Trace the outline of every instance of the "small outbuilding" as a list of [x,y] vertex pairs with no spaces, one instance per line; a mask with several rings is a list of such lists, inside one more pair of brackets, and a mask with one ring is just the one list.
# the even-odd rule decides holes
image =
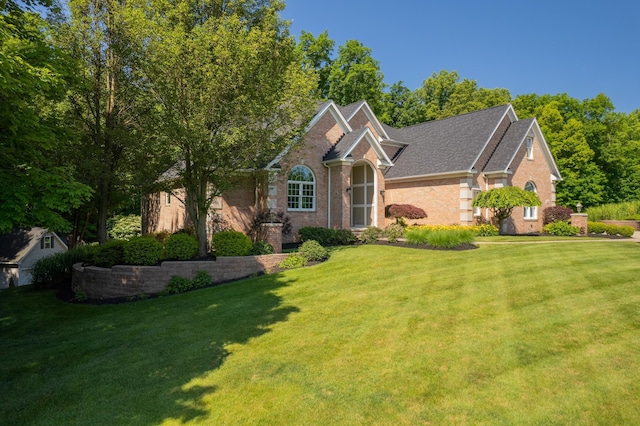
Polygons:
[[44,228],[35,227],[28,229],[15,229],[11,234],[0,234],[0,288],[6,288],[14,286],[28,285],[32,283],[32,278],[31,271],[34,264],[37,260],[50,255],[61,252],[66,252],[68,248],[64,241],[54,232],[50,232]]

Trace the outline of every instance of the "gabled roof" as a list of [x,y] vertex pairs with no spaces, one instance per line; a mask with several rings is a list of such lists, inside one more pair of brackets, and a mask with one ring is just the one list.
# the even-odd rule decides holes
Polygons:
[[507,172],[512,162],[524,141],[532,126],[534,119],[530,118],[514,122],[510,126],[488,162],[484,168],[484,173],[499,172]]
[[400,129],[393,129],[391,133],[396,140],[405,141],[409,143],[402,153],[395,161],[395,166],[387,171],[385,176],[386,180],[413,178],[433,175],[472,172],[475,163],[495,132],[498,126],[507,115],[512,122],[516,117],[510,104],[495,107],[435,121],[428,122]]
[[35,227],[30,229],[15,229],[12,233],[0,235],[0,264],[13,264],[17,265],[35,246],[39,244],[40,240],[48,231],[44,228]]
[[388,167],[394,165],[393,164],[376,138],[369,127],[366,127],[349,133],[344,136],[331,148],[323,158],[323,162],[329,162],[334,160],[345,161],[349,160],[349,156],[356,146],[364,140],[366,140],[376,153],[381,166],[382,165]]
[[358,111],[362,110],[372,124],[379,135],[384,139],[392,139],[386,132],[385,126],[381,123],[379,121],[373,111],[370,107],[365,100],[353,103],[346,106],[338,107],[340,111],[344,117],[349,123]]

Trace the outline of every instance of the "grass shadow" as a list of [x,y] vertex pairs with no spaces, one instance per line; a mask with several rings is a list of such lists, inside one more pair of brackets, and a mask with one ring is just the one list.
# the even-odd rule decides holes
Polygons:
[[285,320],[298,309],[284,304],[276,289],[291,284],[280,273],[258,277],[181,295],[121,305],[95,306],[65,304],[56,300],[52,292],[0,294],[0,307],[4,320],[0,322],[0,344],[5,350],[5,357],[0,367],[0,393],[13,396],[0,407],[0,417],[10,424],[158,424],[169,419],[186,422],[209,413],[210,408],[202,400],[218,389],[206,380],[207,376],[221,367],[230,354],[230,345],[244,344],[269,332],[272,325]]

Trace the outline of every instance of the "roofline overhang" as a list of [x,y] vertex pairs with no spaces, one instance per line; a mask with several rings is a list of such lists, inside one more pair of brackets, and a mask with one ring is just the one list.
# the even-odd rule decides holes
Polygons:
[[347,165],[352,164],[356,161],[352,158],[348,158],[344,159],[337,158],[339,159],[334,159],[322,162],[324,166],[330,167],[338,165]]
[[483,145],[482,149],[479,152],[476,157],[471,164],[475,165],[478,161],[487,148],[492,139],[495,135],[499,127],[502,123],[504,121],[505,117],[509,117],[510,123],[514,123],[514,122],[518,121],[517,115],[512,105],[509,103],[503,114],[497,123],[487,139]]
[[383,145],[401,148],[408,146],[409,144],[408,142],[404,142],[391,139],[384,139],[380,141],[380,144]]
[[487,178],[503,178],[508,177],[508,176],[513,174],[514,173],[510,170],[504,170],[500,171],[497,171],[483,172],[483,176]]
[[[389,135],[386,132],[384,128],[371,108],[366,100],[363,100],[357,108],[351,113],[349,117],[345,117],[346,120],[349,121],[356,115],[358,111],[363,110],[368,119],[372,122],[379,134],[381,139],[390,139]],[[366,105],[366,109],[364,111],[363,109]]]
[[477,174],[477,171],[473,169],[469,170],[464,170],[448,172],[428,174],[422,175],[417,175],[404,177],[390,178],[385,178],[385,181],[390,182],[403,182],[419,180],[431,180],[435,179],[463,177],[467,178]]

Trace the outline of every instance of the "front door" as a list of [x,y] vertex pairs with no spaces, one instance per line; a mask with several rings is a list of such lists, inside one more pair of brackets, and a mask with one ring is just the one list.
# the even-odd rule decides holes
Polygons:
[[374,225],[375,190],[374,171],[372,167],[367,163],[363,163],[353,167],[351,174],[351,227],[365,227]]

